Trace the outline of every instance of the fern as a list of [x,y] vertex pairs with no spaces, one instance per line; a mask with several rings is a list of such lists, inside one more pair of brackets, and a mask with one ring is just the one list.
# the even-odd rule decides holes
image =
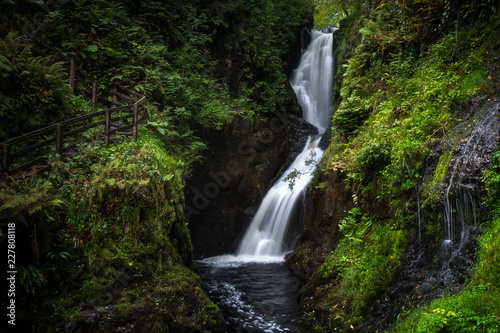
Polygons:
[[0,211],[7,210],[17,213],[26,212],[31,216],[41,210],[46,205],[54,207],[58,207],[64,203],[61,200],[55,197],[55,191],[52,184],[48,181],[37,178],[33,186],[29,186],[26,182],[13,180],[8,187],[0,190],[0,202],[4,202],[2,206],[0,206]]
[[22,223],[28,230],[30,237],[30,241],[32,260],[36,263],[40,255],[49,251],[52,243],[53,235],[53,226],[57,221],[58,215],[57,210],[63,205],[63,201],[56,196],[56,192],[52,184],[48,181],[38,178],[26,180],[19,180],[9,179],[9,183],[4,183],[0,184],[0,217],[4,218],[8,221],[16,221]]
[[27,293],[35,294],[35,288],[40,287],[47,283],[47,279],[40,270],[33,266],[29,265],[18,266],[17,269],[20,285],[25,289]]
[[193,131],[189,130],[183,132],[179,132],[171,119],[164,115],[153,115],[153,121],[148,121],[147,124],[148,128],[152,130],[159,136],[167,148],[176,155],[182,158],[182,160],[188,164],[201,160],[200,152],[208,148],[206,146],[197,136],[195,136]]

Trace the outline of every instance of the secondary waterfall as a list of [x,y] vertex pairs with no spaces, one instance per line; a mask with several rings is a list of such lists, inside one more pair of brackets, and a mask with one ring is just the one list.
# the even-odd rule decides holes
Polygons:
[[[321,136],[309,137],[303,150],[265,196],[240,245],[236,255],[225,255],[198,260],[201,275],[210,296],[219,303],[226,319],[228,332],[245,332],[249,333],[274,332],[301,332],[301,328],[296,322],[297,313],[296,296],[300,287],[300,283],[283,264],[284,254],[295,246],[295,240],[290,235],[290,225],[303,196],[305,189],[311,180],[316,163],[322,157],[323,151],[318,147]],[[333,34],[312,31],[312,40],[307,50],[303,52],[298,69],[294,71],[291,82],[303,111],[304,119],[317,127],[319,132],[324,133],[329,123],[332,106],[333,84]],[[293,172],[293,187],[284,179]]]
[[[478,113],[471,123],[466,137],[455,147],[456,159],[450,163],[451,172],[449,181],[444,193],[444,239],[445,261],[442,269],[449,269],[449,263],[462,249],[468,240],[471,228],[475,227],[477,218],[476,213],[477,199],[479,195],[476,187],[480,179],[469,179],[479,172],[481,163],[486,163],[488,154],[496,148],[497,133],[499,125],[498,114],[500,103],[493,103],[488,107],[486,107]],[[458,125],[457,132],[461,130]]]
[[[245,235],[238,250],[238,255],[269,256],[281,256],[294,245],[292,240],[287,238],[287,232],[298,203],[303,196],[304,191],[311,180],[315,165],[321,158],[324,152],[318,147],[321,137],[314,139],[310,137],[304,149],[265,196]],[[316,31],[312,31],[312,40],[307,50],[302,54],[299,67],[293,72],[291,83],[303,111],[304,119],[318,128],[319,133],[323,134],[328,126],[332,107],[333,83],[333,34]],[[285,180],[293,171],[297,175],[292,188]]]

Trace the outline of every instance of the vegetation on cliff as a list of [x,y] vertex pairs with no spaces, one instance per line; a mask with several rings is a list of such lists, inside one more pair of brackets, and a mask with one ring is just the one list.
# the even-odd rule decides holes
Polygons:
[[[137,143],[127,138],[105,149],[100,145],[81,146],[82,152],[65,162],[54,162],[52,171],[45,174],[43,178],[35,177],[24,180],[8,179],[8,185],[0,192],[2,220],[16,223],[17,257],[20,285],[18,301],[21,312],[18,316],[19,326],[28,327],[32,324],[35,330],[62,329],[70,327],[93,331],[103,331],[111,327],[126,327],[130,329],[138,325],[151,330],[173,329],[197,331],[223,331],[223,318],[218,308],[206,297],[196,273],[190,238],[183,217],[183,191],[185,162],[166,149],[164,143],[150,131],[144,129]],[[29,315],[33,311],[39,314],[33,323]]]
[[[442,157],[433,177],[426,178],[424,166],[429,154],[457,124],[469,121],[465,114],[477,100],[494,102],[499,96],[499,46],[497,38],[500,30],[498,2],[492,1],[424,1],[349,1],[321,2],[320,9],[337,11],[339,17],[344,17],[336,34],[338,71],[335,90],[336,94],[332,120],[332,141],[325,154],[314,190],[349,197],[353,208],[342,213],[330,212],[330,216],[343,215],[331,237],[331,244],[317,244],[332,251],[316,263],[317,271],[311,273],[301,293],[303,321],[312,331],[356,330],[369,331],[388,327],[391,321],[400,313],[396,331],[431,332],[444,331],[461,332],[465,330],[497,332],[500,325],[498,282],[498,257],[491,252],[498,234],[496,215],[483,215],[484,232],[479,241],[476,268],[455,297],[456,290],[449,290],[450,296],[418,309],[419,301],[406,300],[398,313],[385,313],[378,320],[375,313],[389,298],[391,284],[410,246],[409,241],[419,241],[414,231],[417,217],[416,198],[418,193],[426,213],[423,232],[436,243],[443,239],[442,214],[437,184],[443,181],[456,143],[441,152]],[[489,190],[489,208],[493,213],[498,209],[492,196],[495,192],[496,167],[484,177]],[[307,236],[299,246],[290,262],[302,265],[296,258],[308,257],[313,237]],[[345,182],[347,189],[341,193],[325,190],[339,181]],[[332,15],[316,16],[316,25],[331,24]],[[325,221],[310,221],[318,234],[330,219],[325,215]],[[327,207],[338,199],[329,195],[321,205]]]

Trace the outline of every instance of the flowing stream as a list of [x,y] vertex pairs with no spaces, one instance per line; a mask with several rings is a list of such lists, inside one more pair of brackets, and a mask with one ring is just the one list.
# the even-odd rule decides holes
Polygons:
[[299,286],[298,280],[283,266],[285,254],[293,249],[296,244],[297,238],[292,231],[292,224],[298,206],[303,204],[305,190],[312,178],[316,163],[321,159],[323,152],[318,146],[322,135],[328,126],[332,107],[333,83],[333,34],[313,30],[311,34],[311,42],[302,55],[299,66],[293,73],[291,83],[303,111],[304,119],[318,128],[320,136],[309,137],[303,150],[266,195],[245,234],[235,255],[226,255],[208,258],[198,261],[201,277],[211,298],[219,303],[227,322],[229,332],[302,332],[296,321],[297,316],[296,297]]

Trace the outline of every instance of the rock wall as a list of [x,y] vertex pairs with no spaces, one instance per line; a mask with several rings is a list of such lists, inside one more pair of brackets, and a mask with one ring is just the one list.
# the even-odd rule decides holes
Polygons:
[[308,134],[317,132],[316,128],[302,120],[302,118],[285,112],[276,112],[266,120],[257,119],[253,122],[241,116],[236,116],[224,131],[208,135],[209,152],[204,161],[190,180],[186,188],[186,197],[185,216],[190,230],[196,258],[198,258],[228,253],[234,253],[263,197],[282,172],[302,149]]

